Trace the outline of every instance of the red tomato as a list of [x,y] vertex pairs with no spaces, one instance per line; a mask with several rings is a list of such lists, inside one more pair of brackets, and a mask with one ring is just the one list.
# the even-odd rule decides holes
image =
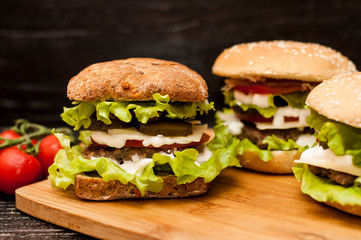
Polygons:
[[[306,91],[305,87],[303,86],[304,82],[297,81],[291,80],[273,80],[269,79],[264,82],[256,82],[256,83],[245,80],[235,79],[230,79],[225,81],[232,85],[235,90],[245,93],[271,94],[282,94],[300,91]],[[309,90],[313,88],[317,84],[313,83],[308,83],[309,87],[308,88]]]
[[[20,135],[13,130],[7,130],[3,131],[0,135],[0,137],[2,137],[8,139],[16,139],[22,136]],[[0,142],[4,142],[2,141],[0,140]]]
[[36,155],[37,158],[40,162],[42,166],[42,178],[46,178],[48,175],[48,169],[50,165],[54,162],[54,158],[56,154],[62,147],[59,141],[56,137],[55,135],[50,135],[42,139],[39,148],[39,152],[37,156]]
[[193,142],[186,144],[179,144],[163,145],[159,147],[155,147],[151,145],[147,146],[145,146],[141,143],[144,141],[138,140],[127,140],[125,146],[126,147],[134,147],[153,148],[177,148],[186,147],[195,146],[208,141],[210,137],[208,134],[204,133],[202,136],[201,140],[198,142]]
[[[16,139],[22,136],[20,135],[13,130],[7,130],[3,131],[0,135],[0,137],[2,137],[8,139]],[[17,148],[17,146],[13,146],[10,148]],[[0,143],[2,143],[5,141],[1,140],[0,139]],[[1,152],[2,151],[4,150],[0,150],[0,154]]]
[[17,149],[12,148],[8,148],[3,150],[0,154],[0,191],[1,191],[7,194],[14,194],[16,189],[25,185],[33,183],[40,180],[42,172],[41,165],[39,161],[35,157],[25,153]]
[[[35,139],[31,139],[32,145],[36,145],[38,142],[39,141]],[[19,147],[24,151],[26,150],[26,144],[24,144]],[[16,146],[12,146],[16,148],[18,147]]]

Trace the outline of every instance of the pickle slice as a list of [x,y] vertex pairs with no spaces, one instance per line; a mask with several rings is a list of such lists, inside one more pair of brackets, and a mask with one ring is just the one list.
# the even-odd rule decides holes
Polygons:
[[138,128],[138,131],[147,135],[156,136],[156,135],[171,136],[187,136],[191,134],[192,134],[192,124],[184,121],[159,121],[157,122],[150,123],[144,124],[140,124]]

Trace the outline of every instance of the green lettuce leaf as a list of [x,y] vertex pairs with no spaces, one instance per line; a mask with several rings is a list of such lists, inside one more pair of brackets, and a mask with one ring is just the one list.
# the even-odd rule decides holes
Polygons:
[[301,191],[306,194],[310,196],[314,199],[320,202],[336,202],[342,205],[361,205],[361,189],[358,183],[350,187],[345,187],[340,185],[329,182],[328,179],[319,177],[315,175],[311,172],[306,164],[297,164],[293,169],[294,174],[298,181],[301,181]]
[[208,148],[212,151],[214,155],[218,156],[221,160],[222,168],[226,168],[228,166],[234,166],[241,167],[237,158],[237,147],[239,143],[239,139],[238,139],[230,134],[229,133],[226,126],[222,124],[218,124],[213,128],[215,136],[207,145]]
[[224,168],[239,165],[238,160],[230,158],[228,159],[222,155],[221,150],[215,151],[209,160],[201,164],[196,163],[198,152],[194,149],[187,149],[181,152],[176,152],[173,158],[169,156],[157,153],[153,155],[153,161],[151,161],[140,175],[127,173],[116,164],[109,159],[104,157],[93,159],[86,159],[81,156],[82,148],[80,145],[70,147],[69,137],[59,133],[55,133],[64,149],[59,151],[55,158],[54,162],[49,169],[49,179],[53,187],[56,187],[65,189],[70,185],[74,184],[76,174],[86,172],[91,172],[95,171],[106,181],[113,180],[117,180],[124,184],[131,183],[135,185],[143,197],[146,191],[157,192],[161,191],[163,185],[163,181],[161,177],[154,174],[154,166],[169,164],[173,172],[177,177],[178,184],[183,184],[191,182],[199,177],[204,178],[204,182],[211,182]]
[[234,136],[230,134],[226,126],[220,122],[214,127],[215,137],[207,146],[212,150],[223,149],[226,156],[231,156],[236,158],[238,155],[242,155],[246,151],[257,152],[261,160],[266,162],[272,160],[272,150],[282,150],[286,151],[291,150],[297,150],[302,152],[310,146],[301,146],[292,140],[287,141],[280,139],[273,135],[265,138],[263,142],[268,144],[268,149],[261,149],[247,138],[241,140]]
[[275,97],[279,97],[286,101],[290,107],[303,109],[305,106],[305,101],[307,97],[308,93],[309,92],[297,92],[279,95],[276,95],[270,94],[268,98],[268,102],[270,106],[266,108],[261,108],[256,105],[250,104],[241,104],[240,106],[234,98],[234,92],[232,91],[226,91],[224,92],[223,92],[225,99],[225,104],[229,105],[231,107],[236,105],[240,107],[243,111],[247,111],[249,109],[256,109],[259,113],[261,115],[264,117],[269,118],[273,116],[277,111],[278,107],[275,104]]
[[271,151],[276,150],[288,151],[291,150],[297,150],[301,152],[309,148],[308,146],[304,146],[304,147],[297,144],[297,143],[290,139],[287,141],[278,138],[274,135],[270,136],[267,136],[263,141],[263,143],[267,143],[268,145],[267,149],[260,149],[257,145],[253,144],[250,140],[246,138],[241,140],[239,145],[238,147],[238,151],[240,155],[244,153],[245,150],[249,151],[258,152],[260,159],[266,162],[272,159],[272,156]]
[[76,106],[69,108],[64,107],[64,112],[61,114],[62,120],[71,126],[74,126],[74,130],[78,130],[82,127],[87,128],[91,125],[91,117],[96,111],[96,119],[108,125],[112,123],[110,116],[112,114],[122,121],[127,123],[131,121],[133,117],[132,113],[134,113],[134,117],[141,123],[146,123],[150,118],[159,117],[159,112],[166,112],[165,116],[174,119],[176,118],[181,119],[185,119],[195,117],[197,113],[202,114],[214,109],[214,103],[208,103],[208,101],[198,102],[185,102],[181,103],[177,102],[170,102],[170,99],[168,95],[163,96],[158,93],[152,95],[155,101],[143,102],[119,102],[113,101],[91,102],[75,102]]
[[284,151],[293,150],[298,150],[302,152],[313,146],[301,146],[299,145],[294,141],[290,139],[289,139],[286,141],[278,138],[274,135],[270,136],[267,136],[266,139],[263,140],[263,143],[267,143],[268,145],[268,150],[286,150]]
[[315,136],[322,142],[327,142],[327,145],[336,156],[351,155],[353,158],[353,164],[358,167],[361,167],[361,129],[355,128],[340,122],[338,122],[329,119],[319,114],[311,108],[311,114],[307,119],[307,123],[310,127],[316,130]]

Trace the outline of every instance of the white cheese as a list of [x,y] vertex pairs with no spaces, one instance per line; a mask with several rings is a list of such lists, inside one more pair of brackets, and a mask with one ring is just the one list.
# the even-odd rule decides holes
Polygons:
[[268,100],[269,94],[251,94],[253,93],[246,94],[239,91],[234,91],[234,97],[236,101],[237,101],[239,105],[244,104],[252,104],[257,106],[261,108],[266,108],[270,106],[268,102]]
[[341,156],[337,156],[329,149],[324,149],[318,145],[308,149],[303,152],[299,160],[295,160],[296,163],[303,163],[324,168],[342,172],[357,176],[361,176],[361,168],[357,167],[352,164],[352,156],[348,155]]
[[298,139],[296,141],[297,144],[301,146],[307,146],[312,147],[315,142],[316,142],[316,138],[311,134],[303,134],[305,135],[300,135]]
[[216,112],[218,118],[222,121],[225,126],[227,126],[228,132],[232,135],[237,135],[241,134],[242,130],[242,129],[244,126],[244,125],[236,115],[232,113],[231,114],[218,111],[217,114]]
[[[273,117],[273,119],[272,123],[263,123],[259,122],[255,123],[257,128],[261,130],[268,129],[280,129],[299,128],[306,127],[307,125],[306,120],[310,113],[309,109],[302,109],[292,108],[289,106],[285,106],[287,107],[279,107],[277,111]],[[286,117],[297,117],[299,121],[285,122],[284,118]]]
[[110,129],[107,131],[91,131],[91,138],[98,144],[116,148],[120,148],[124,147],[127,140],[140,140],[145,147],[151,145],[155,147],[159,147],[163,145],[168,145],[176,143],[179,144],[185,144],[193,142],[199,142],[204,132],[207,128],[207,124],[202,125],[193,125],[192,128],[193,134],[186,136],[176,136],[168,137],[161,135],[151,136],[138,132],[136,128],[114,129]]

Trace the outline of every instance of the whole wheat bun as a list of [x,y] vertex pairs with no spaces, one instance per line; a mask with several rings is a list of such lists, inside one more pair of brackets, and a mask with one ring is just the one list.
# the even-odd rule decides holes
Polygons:
[[99,177],[88,176],[84,174],[77,174],[74,187],[76,195],[80,198],[88,200],[101,201],[121,199],[140,198],[178,198],[202,195],[206,193],[210,187],[210,183],[205,183],[203,178],[196,178],[193,182],[179,185],[177,183],[177,177],[173,175],[165,176],[162,177],[163,181],[163,189],[159,193],[147,192],[141,197],[139,192],[136,186],[130,183],[124,185],[119,181],[116,180],[106,181]]
[[313,43],[307,43],[291,41],[264,41],[239,44],[224,50],[217,58],[213,66],[213,73],[217,75],[232,78],[243,78],[256,79],[260,77],[264,77],[276,79],[281,79],[298,80],[312,82],[320,82],[333,76],[344,73],[356,71],[354,63],[340,53],[328,47]]
[[193,102],[198,101],[205,101],[208,97],[208,89],[205,81],[198,73],[183,65],[175,62],[149,58],[130,58],[123,60],[117,60],[93,64],[83,70],[69,81],[67,89],[67,95],[70,100],[87,101],[100,101],[107,100],[130,101],[144,101],[153,100],[152,94],[157,93],[164,95],[168,94],[171,101]]
[[293,172],[291,167],[295,166],[294,160],[300,158],[301,152],[296,150],[286,151],[271,151],[273,158],[269,161],[265,162],[260,159],[257,152],[249,151],[246,150],[242,155],[237,156],[241,164],[244,168],[253,170],[259,172],[269,173],[276,174],[290,174]]
[[311,91],[306,100],[306,104],[320,114],[326,116],[327,118],[335,120],[357,128],[361,128],[361,113],[360,109],[361,105],[361,72],[351,73],[337,76],[325,81],[317,86]]

